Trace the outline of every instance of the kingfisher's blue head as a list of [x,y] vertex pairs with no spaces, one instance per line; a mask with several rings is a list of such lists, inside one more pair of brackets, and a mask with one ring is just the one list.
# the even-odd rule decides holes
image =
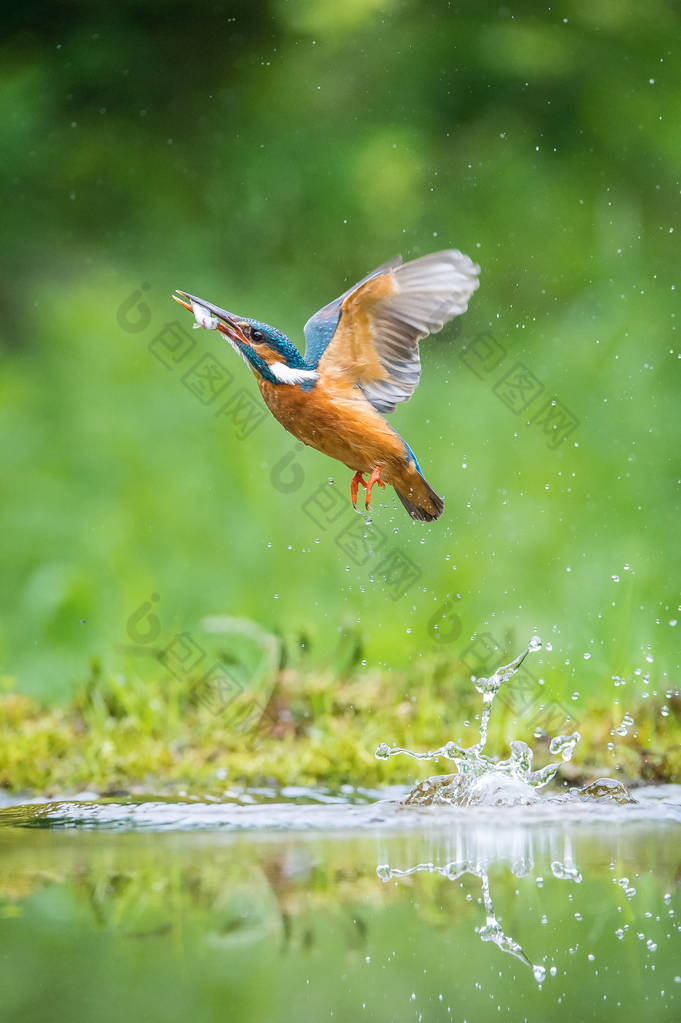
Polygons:
[[286,370],[295,372],[307,369],[305,362],[295,346],[285,334],[276,328],[255,319],[244,317],[234,317],[233,323],[226,325],[227,329],[223,332],[233,348],[241,354],[255,373],[272,383],[285,382],[283,378],[287,376]]
[[298,384],[306,388],[312,386],[317,378],[317,373],[308,366],[296,347],[285,334],[276,328],[255,319],[238,316],[184,292],[178,292],[183,298],[175,298],[179,303],[194,313],[196,325],[211,329],[218,329],[229,342],[236,352],[241,355],[256,375],[273,384]]

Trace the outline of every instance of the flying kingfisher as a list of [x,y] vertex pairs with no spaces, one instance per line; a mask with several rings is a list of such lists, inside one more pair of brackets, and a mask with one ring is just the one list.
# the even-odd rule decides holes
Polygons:
[[442,250],[403,264],[400,255],[376,269],[336,299],[315,313],[304,327],[306,346],[304,358],[287,336],[274,327],[251,318],[238,316],[181,290],[173,298],[195,315],[195,326],[219,330],[252,370],[263,398],[275,418],[300,441],[336,459],[354,471],[350,495],[356,509],[359,485],[366,489],[365,507],[369,510],[373,485],[392,485],[411,518],[431,522],[443,512],[444,501],[427,482],[413,450],[383,417],[412,396],[421,376],[419,341],[466,311],[470,297],[479,285],[479,266],[458,250]]

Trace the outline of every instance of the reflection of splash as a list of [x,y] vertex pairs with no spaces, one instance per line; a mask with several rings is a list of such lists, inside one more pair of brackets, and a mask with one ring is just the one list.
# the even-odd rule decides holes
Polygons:
[[[439,875],[452,883],[467,874],[480,878],[481,894],[485,912],[485,923],[475,929],[483,942],[493,942],[502,951],[511,955],[530,968],[536,981],[542,983],[546,976],[546,968],[530,960],[519,943],[504,931],[495,911],[491,895],[488,870],[490,865],[502,859],[508,859],[514,876],[519,878],[528,875],[534,868],[534,851],[532,834],[528,831],[521,832],[514,829],[500,833],[476,829],[457,843],[456,858],[439,865],[434,862],[422,862],[406,869],[392,868],[387,864],[377,865],[377,876],[385,883],[423,872]],[[551,863],[552,874],[558,879],[580,883],[583,877],[575,865],[570,837],[566,835],[563,840],[562,856]]]
[[535,978],[540,982],[544,980],[546,972],[545,968],[531,963],[519,943],[503,932],[501,925],[496,916],[490,893],[489,876],[483,871],[477,872],[468,865],[449,863],[441,867],[428,863],[421,863],[404,870],[391,868],[387,865],[378,865],[377,874],[382,881],[386,882],[412,875],[419,872],[438,873],[450,881],[455,881],[465,874],[473,874],[481,879],[482,887],[482,894],[486,915],[486,923],[476,929],[482,941],[493,941],[501,950],[510,954],[532,969]]
[[482,893],[486,914],[486,924],[477,929],[482,941],[493,941],[502,951],[513,955],[526,965],[531,967],[534,977],[538,982],[542,982],[546,975],[546,969],[538,964],[532,964],[519,944],[511,937],[504,933],[499,922],[496,917],[489,889],[489,879],[486,874],[481,875],[482,884]]
[[[458,771],[454,774],[432,777],[416,786],[407,799],[407,803],[417,805],[444,803],[462,806],[477,805],[524,805],[536,802],[539,798],[535,790],[547,785],[554,777],[560,765],[557,761],[537,770],[532,769],[533,751],[525,742],[516,739],[510,743],[511,755],[507,760],[496,760],[484,754],[493,702],[503,684],[514,676],[530,652],[541,649],[541,639],[533,637],[524,651],[510,663],[497,669],[489,678],[478,678],[475,685],[483,700],[479,742],[466,749],[451,740],[438,750],[419,753],[381,743],[374,754],[380,760],[402,753],[416,759],[429,760],[445,758],[454,762]],[[561,754],[563,761],[569,760],[581,736],[575,732],[569,735],[554,737],[549,745],[552,755]]]

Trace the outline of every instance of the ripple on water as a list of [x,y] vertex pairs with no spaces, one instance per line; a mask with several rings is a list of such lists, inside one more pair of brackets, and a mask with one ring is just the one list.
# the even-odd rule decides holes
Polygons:
[[313,832],[367,830],[446,830],[458,824],[481,825],[500,822],[508,829],[554,823],[592,825],[627,822],[633,824],[681,822],[681,785],[666,785],[660,797],[653,787],[637,790],[637,802],[629,803],[580,797],[579,790],[541,798],[530,804],[509,799],[504,803],[471,802],[463,806],[448,802],[406,803],[407,788],[376,790],[362,802],[343,800],[332,802],[312,802],[310,789],[303,801],[271,801],[245,791],[242,802],[214,802],[171,800],[82,801],[64,800],[17,805],[0,809],[0,827],[141,830],[309,831]]

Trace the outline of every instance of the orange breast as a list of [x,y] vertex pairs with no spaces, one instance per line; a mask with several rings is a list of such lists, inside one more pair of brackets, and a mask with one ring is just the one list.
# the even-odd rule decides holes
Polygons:
[[339,381],[321,379],[307,392],[296,386],[283,384],[275,385],[256,376],[263,398],[277,420],[290,432],[304,443],[342,462],[354,471],[369,472],[378,464],[385,466],[383,477],[386,482],[392,482],[391,476],[401,477],[406,464],[406,454],[401,439],[358,389]]

